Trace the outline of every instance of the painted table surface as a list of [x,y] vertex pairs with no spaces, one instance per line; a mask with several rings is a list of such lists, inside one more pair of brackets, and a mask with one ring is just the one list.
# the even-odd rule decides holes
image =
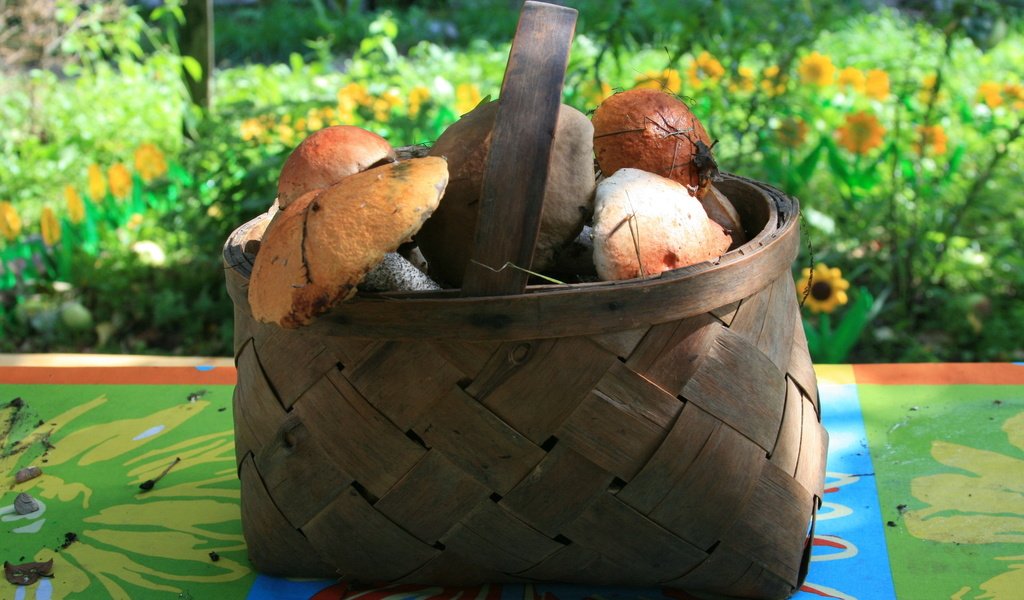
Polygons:
[[[330,581],[295,581],[258,575],[250,569],[241,530],[230,404],[236,373],[225,359],[0,355],[0,559],[14,563],[54,559],[53,576],[26,587],[0,582],[0,599],[124,598],[239,599],[440,599],[547,600],[688,598],[685,594],[659,589],[598,588],[561,585],[493,585],[469,590],[406,586],[354,591]],[[830,435],[825,501],[819,516],[808,582],[793,598],[1019,600],[1024,591],[1024,364],[931,364],[927,365],[818,365],[823,419]],[[28,492],[40,502],[39,511],[17,515],[13,503],[19,492]],[[40,477],[16,485],[14,472],[31,464],[42,468]],[[138,487],[181,458],[149,492]]]

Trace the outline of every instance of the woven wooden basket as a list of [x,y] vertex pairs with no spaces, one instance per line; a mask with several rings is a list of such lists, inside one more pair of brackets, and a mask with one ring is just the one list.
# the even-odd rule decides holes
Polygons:
[[[300,330],[287,330],[253,320],[245,293],[253,259],[245,246],[266,214],[237,229],[224,246],[227,286],[235,306],[235,349],[238,372],[234,412],[243,524],[251,560],[260,571],[287,576],[344,578],[368,584],[391,582],[468,585],[490,582],[554,581],[603,585],[657,585],[724,597],[786,598],[796,590],[806,574],[815,512],[823,492],[827,435],[821,425],[815,377],[803,333],[791,267],[799,249],[798,203],[771,187],[737,176],[724,176],[718,185],[737,207],[751,241],[718,260],[645,279],[611,283],[536,286],[472,295],[455,291],[360,295]],[[521,19],[501,96],[510,95],[512,67],[525,26]]]

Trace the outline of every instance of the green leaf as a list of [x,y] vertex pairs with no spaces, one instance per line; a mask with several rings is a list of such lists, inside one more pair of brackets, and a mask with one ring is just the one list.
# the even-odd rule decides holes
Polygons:
[[850,169],[844,157],[840,154],[839,150],[831,140],[825,142],[827,146],[827,157],[829,166],[833,173],[847,185],[851,185]]
[[801,182],[805,183],[809,181],[815,171],[821,155],[822,150],[826,145],[824,138],[819,144],[814,147],[809,154],[800,161],[795,170],[796,174],[799,176]]
[[192,80],[198,82],[201,80],[203,71],[202,67],[198,60],[191,56],[182,56],[181,59],[183,68]]
[[959,144],[954,150],[951,156],[946,170],[941,179],[941,184],[946,184],[950,182],[955,174],[958,172],[964,156],[966,152],[966,148],[965,144]]
[[869,321],[874,303],[874,298],[867,289],[860,289],[855,295],[852,303],[848,305],[838,325],[835,329],[823,351],[823,359],[830,364],[844,363]]
[[303,58],[300,54],[296,52],[292,52],[289,56],[289,63],[292,73],[300,73],[304,66],[304,62]]
[[803,326],[807,340],[809,353],[816,361],[821,351],[821,337],[817,330],[813,327],[809,321],[803,319]]

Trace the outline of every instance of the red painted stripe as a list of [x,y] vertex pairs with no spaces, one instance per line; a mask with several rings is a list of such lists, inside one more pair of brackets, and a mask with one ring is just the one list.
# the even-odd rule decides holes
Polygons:
[[42,384],[65,385],[71,384],[136,385],[171,385],[175,384],[192,385],[234,385],[236,381],[236,370],[232,367],[215,367],[205,370],[192,367],[148,367],[144,366],[106,367],[62,367],[0,366],[0,384]]
[[908,385],[954,385],[963,384],[986,385],[1024,385],[1024,365],[1008,363],[914,363],[912,364],[859,364],[853,366],[857,384]]

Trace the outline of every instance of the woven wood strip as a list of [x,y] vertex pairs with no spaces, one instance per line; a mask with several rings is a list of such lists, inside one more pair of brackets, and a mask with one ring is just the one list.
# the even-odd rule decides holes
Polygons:
[[[597,584],[660,585],[741,597],[784,598],[799,586],[807,551],[808,528],[823,491],[827,435],[820,423],[816,389],[788,264],[769,262],[757,288],[738,282],[747,295],[698,314],[637,323],[629,318],[618,331],[579,325],[577,333],[532,339],[454,339],[440,331],[437,338],[325,335],[312,329],[288,332],[251,321],[244,293],[245,279],[232,269],[226,281],[236,303],[238,384],[234,404],[245,530],[253,563],[262,571],[300,576],[336,576],[369,583],[388,581],[459,585],[501,581],[561,581]],[[783,202],[778,215],[763,207],[744,207],[745,218],[762,219],[766,229],[793,222]],[[761,246],[745,248],[748,259],[757,263]],[[466,299],[450,299],[473,311],[480,305]],[[761,238],[766,248],[787,238]],[[569,289],[586,298],[593,288]],[[532,296],[528,293],[504,300],[513,303]]]
[[335,573],[329,562],[321,559],[321,555],[300,532],[291,526],[277,508],[272,497],[266,489],[250,455],[244,458],[239,467],[241,486],[241,517],[250,559],[262,571],[269,574],[296,577],[330,577]]
[[[324,451],[315,442],[297,414],[293,412],[283,419],[275,437],[263,447],[255,458],[255,463],[268,493],[273,499],[280,512],[294,528],[299,529],[324,508],[329,501],[341,493],[354,482],[353,478],[333,463],[319,460]],[[303,486],[295,485],[295,481],[303,481]]]

